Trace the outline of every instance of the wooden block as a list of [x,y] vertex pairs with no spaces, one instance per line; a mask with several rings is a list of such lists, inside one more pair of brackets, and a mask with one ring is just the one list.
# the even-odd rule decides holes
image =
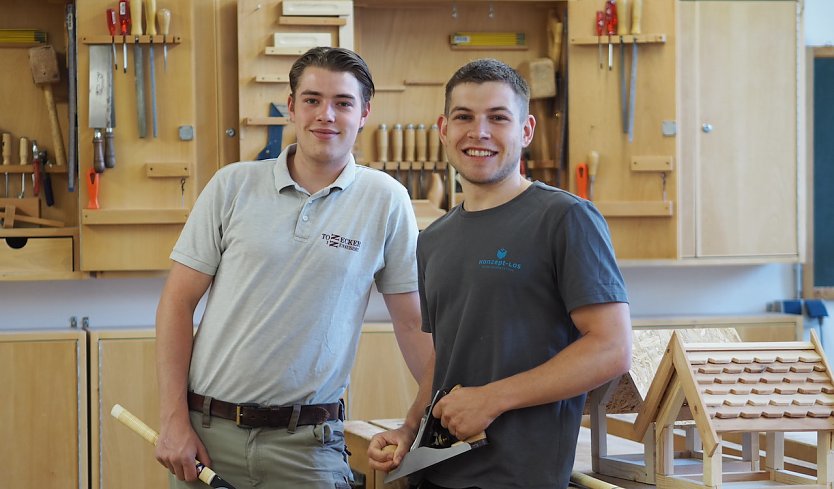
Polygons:
[[23,214],[32,217],[40,217],[40,199],[32,197],[27,197],[22,199],[12,198],[0,198],[0,207],[3,207],[7,205],[12,205],[16,207],[16,214],[19,215]]
[[552,97],[556,96],[555,69],[553,61],[549,58],[538,58],[532,60],[524,61],[519,65],[517,70],[529,85],[530,91],[530,100]]

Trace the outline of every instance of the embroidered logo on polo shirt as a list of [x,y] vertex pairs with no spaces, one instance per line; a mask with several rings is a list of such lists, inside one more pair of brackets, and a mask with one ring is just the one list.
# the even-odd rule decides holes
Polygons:
[[501,248],[495,254],[496,259],[481,259],[478,263],[481,268],[495,269],[511,271],[521,270],[522,264],[504,259],[508,256],[507,249]]
[[327,244],[327,246],[335,248],[340,248],[355,252],[359,252],[361,245],[361,241],[349,238],[336,234],[330,234],[322,233],[322,238]]

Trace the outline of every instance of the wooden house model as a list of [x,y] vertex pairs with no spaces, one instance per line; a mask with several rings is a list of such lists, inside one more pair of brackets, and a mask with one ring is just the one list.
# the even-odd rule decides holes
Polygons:
[[[634,425],[635,436],[642,438],[654,428],[656,457],[654,465],[656,485],[660,488],[689,489],[731,487],[826,489],[834,488],[834,454],[832,444],[834,429],[834,383],[831,370],[816,336],[812,333],[810,342],[684,343],[675,332],[669,342]],[[675,470],[674,431],[676,419],[689,417],[702,445],[702,467],[699,473],[681,473]],[[816,476],[785,469],[784,437],[785,432],[817,432]],[[745,469],[725,466],[722,455],[722,441],[728,434],[744,434]],[[765,447],[760,446],[760,433],[765,433]]]

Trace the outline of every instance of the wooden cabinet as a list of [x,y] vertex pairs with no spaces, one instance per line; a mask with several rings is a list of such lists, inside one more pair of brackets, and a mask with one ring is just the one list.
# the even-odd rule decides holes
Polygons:
[[[802,73],[797,25],[799,3],[794,1],[693,2],[669,0],[645,2],[638,51],[634,134],[632,143],[624,132],[621,66],[627,82],[632,77],[632,46],[627,42],[621,59],[619,36],[613,36],[614,69],[600,68],[592,22],[581,22],[576,19],[592,19],[600,3],[590,0],[568,2],[569,31],[570,147],[571,175],[592,150],[599,152],[600,162],[595,185],[595,201],[609,223],[619,260],[675,260],[693,263],[741,263],[798,260],[802,209],[796,188],[804,175],[799,159],[797,106]],[[601,38],[603,61],[607,64],[607,37]],[[750,29],[736,28],[742,19]]]
[[90,351],[90,402],[91,412],[90,433],[91,489],[146,488],[168,487],[168,471],[156,461],[153,447],[145,440],[111,416],[110,411],[115,404],[119,404],[142,420],[155,431],[159,429],[159,400],[156,377],[155,334],[153,330],[89,331]]
[[56,489],[78,488],[86,489],[88,479],[87,378],[86,374],[87,352],[85,334],[78,331],[52,331],[48,332],[0,332],[0,384],[3,388],[4,402],[0,403],[0,439],[0,457],[3,469],[3,483],[5,487]]
[[[678,2],[680,20],[678,73],[682,94],[680,101],[680,157],[684,195],[691,196],[683,210],[686,214],[682,234],[682,257],[754,257],[795,261],[799,255],[799,218],[801,209],[798,191],[802,165],[798,165],[798,107],[804,106],[798,98],[801,55],[802,33],[797,32],[800,2],[784,0],[741,2]],[[738,30],[738,21],[744,21],[747,27]]]
[[362,420],[404,417],[416,397],[417,385],[402,356],[393,331],[393,326],[389,323],[367,323],[363,325],[355,362],[351,374],[350,385],[346,394],[347,414],[348,419]]

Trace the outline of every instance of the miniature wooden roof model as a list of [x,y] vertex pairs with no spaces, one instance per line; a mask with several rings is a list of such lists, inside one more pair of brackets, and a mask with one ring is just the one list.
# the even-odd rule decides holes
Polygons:
[[682,406],[686,403],[702,439],[705,453],[712,455],[720,440],[719,434],[730,432],[766,432],[829,431],[834,429],[834,380],[816,336],[812,334],[810,342],[747,342],[723,344],[713,343],[684,344],[675,332],[671,338],[660,363],[641,410],[635,422],[635,432],[642,439],[651,422],[667,424],[676,418]]

